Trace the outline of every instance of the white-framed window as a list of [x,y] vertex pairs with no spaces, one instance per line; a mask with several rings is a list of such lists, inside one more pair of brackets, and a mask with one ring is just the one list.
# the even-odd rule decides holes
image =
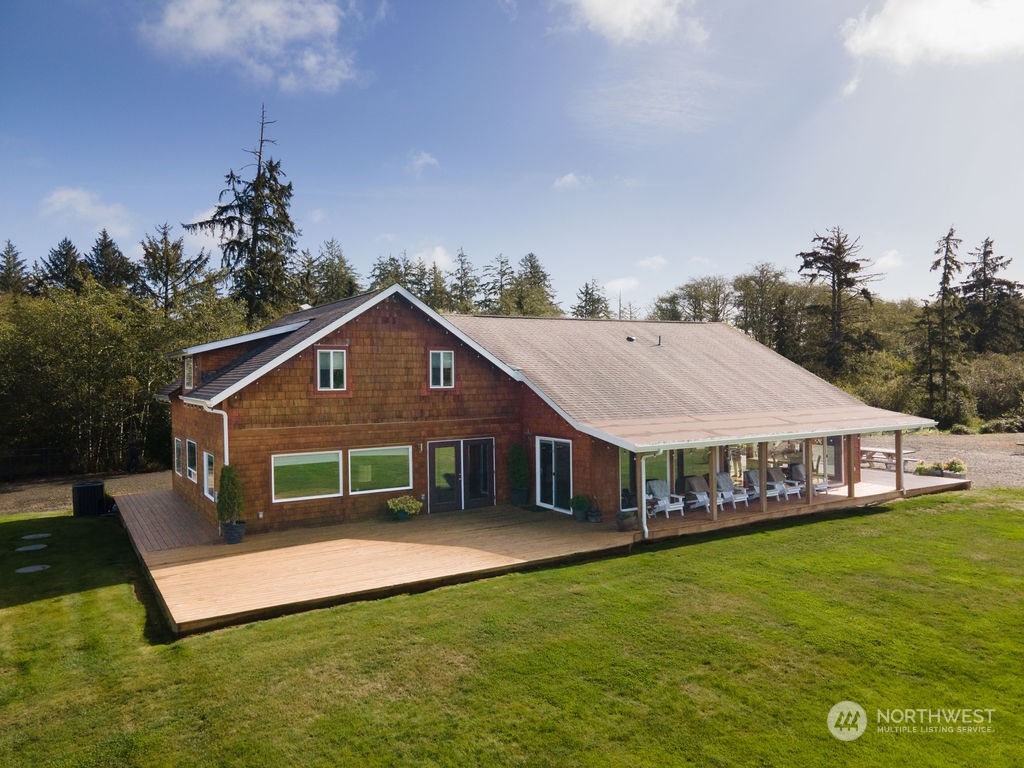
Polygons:
[[454,388],[454,351],[448,350],[432,350],[430,353],[430,388]]
[[271,463],[272,498],[274,502],[290,501],[341,496],[342,490],[341,451],[325,451],[305,453],[272,455]]
[[184,359],[184,390],[190,390],[194,388],[194,362],[193,357],[189,356]]
[[196,442],[192,440],[186,440],[186,470],[187,478],[193,482],[197,482],[198,451]]
[[348,454],[350,494],[355,494],[397,490],[407,490],[412,488],[412,446],[392,446],[385,447],[349,450]]
[[203,483],[204,495],[211,500],[216,501],[215,476],[215,459],[213,454],[204,451],[203,455],[204,477]]
[[174,470],[177,475],[181,476],[183,469],[183,444],[181,438],[174,438],[174,453],[173,457],[174,461]]
[[318,389],[322,391],[336,391],[346,389],[346,351],[339,349],[320,349],[317,354],[318,366]]

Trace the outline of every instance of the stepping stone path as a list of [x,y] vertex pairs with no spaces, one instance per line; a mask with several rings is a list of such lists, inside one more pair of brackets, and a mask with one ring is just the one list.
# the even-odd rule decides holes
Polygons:
[[[46,564],[36,564],[15,569],[15,573],[20,574],[34,573],[47,570],[50,566]],[[37,551],[47,548],[47,544],[38,543],[26,545],[16,548],[15,552]],[[48,533],[35,533],[25,535],[21,537],[24,540],[35,540],[48,538],[52,535]]]

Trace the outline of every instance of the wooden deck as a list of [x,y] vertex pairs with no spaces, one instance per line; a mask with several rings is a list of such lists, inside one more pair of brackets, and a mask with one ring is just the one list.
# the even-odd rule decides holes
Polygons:
[[[179,635],[341,603],[427,589],[541,566],[627,553],[644,539],[641,532],[617,532],[613,519],[602,523],[580,523],[560,513],[504,506],[418,517],[406,522],[380,521],[317,527],[249,535],[240,545],[223,545],[214,526],[202,519],[171,491],[116,497],[122,519],[171,629]],[[650,540],[684,536],[771,520],[880,503],[896,499],[893,473],[866,471],[853,500],[846,496],[844,488],[816,497],[813,504],[795,500],[771,503],[765,513],[752,503],[749,508],[720,510],[717,522],[704,512],[649,519]],[[906,496],[969,487],[970,482],[906,476]]]

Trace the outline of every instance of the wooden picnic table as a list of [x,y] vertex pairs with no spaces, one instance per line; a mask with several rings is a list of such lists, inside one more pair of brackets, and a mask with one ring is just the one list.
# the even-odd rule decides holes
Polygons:
[[[895,449],[863,446],[860,449],[860,462],[862,467],[886,469],[895,471],[897,454]],[[902,457],[904,471],[909,471],[913,469],[914,460],[907,457],[915,452],[915,449],[903,449]]]

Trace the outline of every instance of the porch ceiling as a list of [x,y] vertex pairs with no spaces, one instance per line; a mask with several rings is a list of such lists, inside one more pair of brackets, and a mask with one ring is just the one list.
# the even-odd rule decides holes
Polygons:
[[859,404],[840,407],[738,412],[696,413],[646,418],[607,419],[591,421],[586,424],[592,434],[634,452],[809,438],[836,435],[916,430],[933,426],[930,420]]

